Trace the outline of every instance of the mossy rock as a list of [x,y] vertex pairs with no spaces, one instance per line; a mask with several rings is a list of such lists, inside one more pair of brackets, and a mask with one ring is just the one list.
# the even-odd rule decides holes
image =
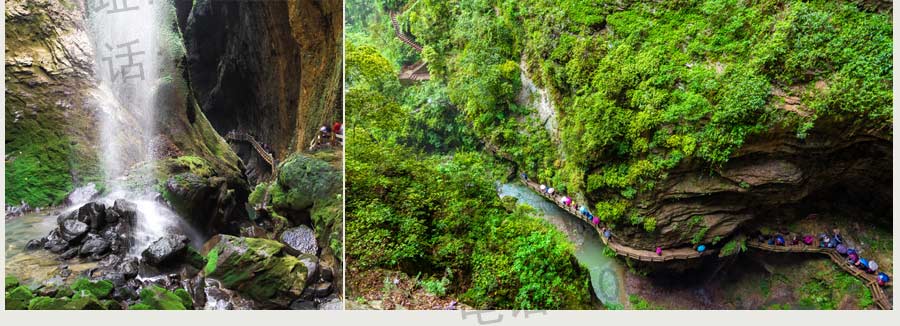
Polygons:
[[108,280],[91,281],[85,278],[80,278],[75,281],[71,287],[74,292],[79,293],[88,292],[97,298],[102,299],[107,298],[115,286]]
[[28,305],[28,310],[63,310],[68,303],[69,298],[54,298],[41,296],[31,299]]
[[60,285],[57,290],[57,292],[54,297],[57,298],[63,298],[70,297],[74,296],[75,292],[69,287],[64,285]]
[[23,310],[27,308],[30,301],[34,298],[34,294],[25,286],[19,286],[11,290],[6,292],[5,298],[6,310]]
[[340,189],[342,182],[341,173],[336,168],[324,161],[300,154],[293,154],[279,166],[279,172],[276,185],[270,193],[273,205],[277,209],[300,210],[309,209],[315,201],[332,195]]
[[[154,285],[142,288],[140,292],[141,303],[149,307],[154,310],[188,310],[182,297],[173,292],[161,287]],[[190,303],[190,307],[192,304],[188,295],[188,300]],[[134,311],[134,306],[128,308]]]
[[86,291],[81,291],[83,292],[78,292],[64,305],[62,309],[69,310],[105,310],[106,306],[92,294]]
[[265,196],[266,189],[272,186],[272,184],[267,182],[263,182],[258,184],[251,193],[248,198],[248,203],[254,206],[259,205]]
[[189,265],[198,269],[204,268],[207,264],[207,259],[202,254],[192,247],[188,246],[187,250],[186,261]]
[[343,228],[343,202],[340,193],[323,200],[317,201],[311,211],[311,218],[317,239],[319,244],[326,245],[330,247],[337,257],[341,257],[343,250],[342,234]]
[[203,272],[204,276],[220,280],[224,287],[236,290],[258,301],[270,301],[290,295],[299,296],[302,292],[307,278],[306,267],[295,257],[282,254],[284,245],[276,241],[266,239],[237,237],[219,234],[215,236],[204,245],[204,250],[207,254],[208,263]]
[[155,310],[154,308],[146,304],[142,303],[138,303],[128,307],[127,310]]
[[20,284],[19,283],[18,279],[14,276],[9,275],[5,277],[5,291],[7,291],[18,286]]
[[181,302],[184,307],[189,308],[193,308],[193,300],[190,294],[185,289],[181,288],[174,290],[174,294],[181,299]]
[[179,156],[181,157],[172,158],[161,161],[161,175],[173,175],[188,172],[197,176],[204,178],[210,177],[216,175],[210,163],[206,160],[200,157],[194,156]]
[[122,304],[114,300],[108,299],[104,300],[100,300],[100,304],[102,305],[104,310],[122,310]]

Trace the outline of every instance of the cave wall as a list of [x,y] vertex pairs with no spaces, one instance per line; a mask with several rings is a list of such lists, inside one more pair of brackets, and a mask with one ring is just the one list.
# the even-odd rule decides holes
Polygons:
[[247,2],[198,0],[194,2],[181,0],[176,5],[178,19],[183,20],[184,41],[187,51],[187,64],[193,90],[201,108],[219,133],[224,134],[234,129],[250,132],[259,140],[273,147],[277,159],[283,159],[291,152],[303,149],[320,125],[341,119],[340,93],[342,78],[341,70],[342,6],[341,1],[251,1]]

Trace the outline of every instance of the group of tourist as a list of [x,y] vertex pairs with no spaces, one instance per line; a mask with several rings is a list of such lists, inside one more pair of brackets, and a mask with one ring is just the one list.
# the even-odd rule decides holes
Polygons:
[[317,138],[312,143],[310,148],[311,150],[325,144],[330,144],[335,146],[339,145],[343,140],[337,136],[344,134],[344,129],[343,124],[339,121],[335,121],[331,126],[327,125],[322,125],[319,129],[319,133]]
[[[882,286],[891,280],[885,272],[878,272],[878,264],[873,260],[860,257],[858,249],[853,248],[849,248],[844,242],[839,230],[835,228],[831,233],[825,232],[818,235],[819,242],[817,247],[824,248],[833,249],[840,254],[847,257],[848,263],[870,274],[877,273],[877,283]],[[795,246],[800,245],[813,246],[816,238],[814,235],[806,235],[792,234],[789,232],[779,232],[772,235],[765,235],[761,231],[757,231],[757,241],[770,245],[779,246],[785,246],[790,245]]]
[[[576,210],[595,226],[598,226],[600,222],[599,218],[593,215],[588,209],[586,205],[580,205],[567,195],[557,196],[557,190],[544,184],[539,184],[539,190],[541,193],[550,197],[562,204],[562,206]],[[605,227],[601,227],[601,232],[605,238],[609,239],[611,236],[611,231]],[[529,180],[526,173],[522,173],[520,176],[527,182]]]

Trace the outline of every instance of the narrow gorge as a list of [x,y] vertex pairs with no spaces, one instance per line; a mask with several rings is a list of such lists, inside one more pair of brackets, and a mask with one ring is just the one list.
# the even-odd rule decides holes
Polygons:
[[343,309],[342,172],[342,141],[320,136],[318,127],[342,121],[342,6],[340,1],[122,1],[30,0],[6,2],[6,308],[16,309]]

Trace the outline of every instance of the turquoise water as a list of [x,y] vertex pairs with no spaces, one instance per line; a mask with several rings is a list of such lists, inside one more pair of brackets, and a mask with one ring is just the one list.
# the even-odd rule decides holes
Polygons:
[[569,214],[551,202],[520,183],[509,183],[500,185],[499,192],[500,197],[512,196],[516,197],[519,203],[524,203],[533,207],[542,213],[542,217],[566,235],[570,242],[576,246],[576,259],[589,270],[592,287],[597,296],[605,305],[614,304],[624,304],[625,299],[624,286],[624,275],[625,269],[612,257],[608,257],[603,254],[604,245],[601,241],[596,231],[587,223]]

